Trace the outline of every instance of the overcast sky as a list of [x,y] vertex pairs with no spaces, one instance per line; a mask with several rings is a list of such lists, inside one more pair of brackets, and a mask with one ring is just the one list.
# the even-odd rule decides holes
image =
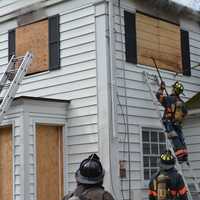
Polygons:
[[198,9],[199,11],[200,7],[200,0],[172,0],[181,4],[188,5],[186,6],[193,7],[194,9]]

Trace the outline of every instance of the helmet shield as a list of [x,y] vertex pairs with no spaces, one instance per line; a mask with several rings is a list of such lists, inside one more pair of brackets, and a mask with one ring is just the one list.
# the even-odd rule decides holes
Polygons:
[[173,86],[173,92],[174,90],[175,94],[179,95],[183,93],[184,89],[184,87],[180,82],[176,81],[173,85],[172,88]]
[[76,172],[75,176],[76,180],[78,183],[87,184],[97,184],[103,182],[104,175],[105,173],[98,156],[95,154],[91,154],[88,158],[82,161],[79,168]]

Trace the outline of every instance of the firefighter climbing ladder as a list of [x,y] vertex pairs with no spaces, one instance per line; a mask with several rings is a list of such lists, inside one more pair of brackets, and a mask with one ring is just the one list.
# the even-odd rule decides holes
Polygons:
[[[155,90],[153,90],[153,85],[159,85],[159,81],[157,76],[155,75],[150,74],[145,71],[143,72],[144,78],[144,79],[147,85],[151,95],[153,102],[153,103],[155,107],[161,123],[163,131],[164,131],[166,140],[167,148],[171,150],[174,156],[176,157],[170,141],[168,139],[167,134],[165,131],[164,125],[163,125],[162,121],[162,117],[160,109],[160,105],[158,101],[155,96]],[[194,172],[189,163],[187,165],[190,172],[194,187],[195,187],[195,191],[191,191],[187,183],[186,179],[183,174],[182,170],[182,166],[177,162],[176,162],[177,167],[182,175],[183,175],[183,179],[188,188],[188,194],[189,200],[199,200],[200,198],[200,190],[199,186],[198,181],[194,173]]]
[[26,56],[16,57],[13,55],[10,60],[4,73],[1,78],[0,83],[0,123],[1,123],[6,113],[14,98],[20,84],[25,75],[29,65],[31,64],[32,60],[32,54],[29,52],[28,52],[24,55]]

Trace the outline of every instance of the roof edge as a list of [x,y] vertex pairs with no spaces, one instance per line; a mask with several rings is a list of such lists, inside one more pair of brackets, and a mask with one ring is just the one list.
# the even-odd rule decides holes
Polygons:
[[26,100],[31,100],[46,101],[51,102],[66,103],[70,103],[70,100],[58,99],[48,98],[40,97],[26,96],[18,96],[20,97],[16,97],[15,96],[14,101],[25,99]]
[[135,2],[139,3],[144,2],[150,6],[157,7],[164,11],[167,11],[165,10],[169,9],[173,12],[180,16],[186,16],[193,19],[194,20],[200,21],[200,10],[196,10],[191,8],[191,7],[183,5],[177,2],[170,0],[148,0],[148,2],[145,0],[133,0],[133,2]]

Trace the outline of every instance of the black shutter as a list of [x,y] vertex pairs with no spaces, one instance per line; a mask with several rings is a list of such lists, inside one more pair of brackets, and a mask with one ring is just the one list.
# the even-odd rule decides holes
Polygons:
[[55,70],[60,68],[60,37],[59,20],[59,15],[56,15],[49,18],[49,70]]
[[190,76],[191,76],[191,70],[190,55],[190,50],[189,39],[189,35],[188,31],[182,30],[181,31],[181,41],[182,57],[182,65],[183,75]]
[[124,15],[125,31],[125,39],[126,57],[126,61],[131,63],[136,64],[137,62],[137,54],[136,37],[136,29],[135,14],[130,13],[126,11],[124,11]]
[[12,55],[15,55],[15,29],[13,29],[9,31],[8,34],[8,58],[10,61],[10,57],[11,59]]

